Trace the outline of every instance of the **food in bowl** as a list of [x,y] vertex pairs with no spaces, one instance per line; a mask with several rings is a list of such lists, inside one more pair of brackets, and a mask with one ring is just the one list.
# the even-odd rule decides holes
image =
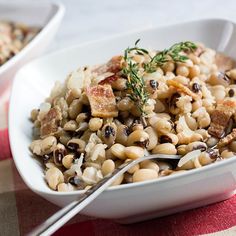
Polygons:
[[31,111],[31,118],[34,123],[34,140],[30,146],[32,153],[39,157],[45,167],[45,178],[50,188],[59,191],[70,191],[89,188],[107,175],[113,172],[115,168],[130,159],[135,159],[151,153],[157,153],[171,155],[179,154],[183,156],[177,164],[166,161],[157,161],[151,160],[140,163],[116,180],[113,185],[151,180],[197,168],[228,158],[235,156],[236,148],[236,132],[234,128],[236,123],[236,71],[233,60],[199,43],[185,42],[178,43],[162,51],[148,50],[138,47],[138,40],[134,46],[125,50],[124,55],[115,56],[104,65],[83,67],[71,73],[64,83],[57,82],[51,92],[50,96],[38,108]]
[[2,65],[15,55],[21,51],[35,36],[39,31],[39,29],[35,27],[30,27],[24,24],[14,22],[4,21],[0,20],[0,66]]

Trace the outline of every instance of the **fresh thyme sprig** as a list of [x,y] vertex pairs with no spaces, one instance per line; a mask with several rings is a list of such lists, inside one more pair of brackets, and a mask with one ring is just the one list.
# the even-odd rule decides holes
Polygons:
[[122,69],[123,74],[127,77],[127,89],[131,91],[129,95],[130,98],[135,102],[136,102],[139,109],[141,113],[141,117],[145,115],[144,107],[146,104],[148,100],[148,94],[145,88],[145,83],[143,77],[140,75],[139,70],[138,63],[135,63],[132,59],[132,58],[129,54],[134,50],[136,54],[141,55],[148,54],[148,51],[144,49],[136,47],[139,41],[138,39],[135,43],[135,47],[131,48],[127,48],[124,53],[124,58],[126,66]]
[[[139,109],[141,113],[141,116],[144,116],[145,114],[144,108],[148,101],[149,95],[145,88],[145,83],[142,75],[139,68],[143,68],[144,72],[149,73],[155,72],[158,67],[169,61],[178,62],[184,62],[189,58],[186,56],[181,54],[181,52],[188,52],[196,50],[197,46],[193,43],[189,41],[177,43],[169,48],[157,53],[155,56],[151,57],[149,53],[146,49],[140,48],[137,46],[140,40],[139,38],[135,43],[135,46],[131,48],[127,48],[124,53],[124,57],[125,65],[122,70],[123,74],[127,77],[127,87],[130,91],[129,97],[135,102],[136,102]],[[149,62],[141,64],[135,62],[132,57],[131,52],[138,55],[146,55],[150,58]]]
[[144,107],[146,104],[148,100],[148,94],[145,88],[145,83],[143,77],[140,76],[138,72],[138,66],[137,64],[130,61],[128,61],[127,67],[123,69],[123,73],[127,76],[127,81],[126,86],[127,84],[127,89],[131,91],[131,92],[129,95],[130,99],[137,103],[137,105],[141,113],[141,117],[145,115]]
[[182,42],[174,44],[174,45],[169,48],[157,53],[154,57],[151,58],[150,62],[146,63],[143,65],[144,69],[147,73],[150,73],[155,72],[157,67],[161,66],[165,63],[169,61],[178,62],[184,62],[189,58],[186,56],[181,54],[181,52],[188,52],[193,51],[197,49],[197,46],[193,43],[189,41],[185,41],[187,42]]

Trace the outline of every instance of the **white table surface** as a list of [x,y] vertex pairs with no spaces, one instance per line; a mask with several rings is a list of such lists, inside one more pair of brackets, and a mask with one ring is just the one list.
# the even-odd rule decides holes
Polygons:
[[[197,19],[208,18],[225,18],[236,22],[236,0],[230,0],[162,0],[92,0],[61,0],[60,2],[64,4],[66,8],[65,17],[53,44],[50,47],[48,51],[54,50],[58,48],[64,47],[96,39],[100,39],[109,36],[122,33],[154,26],[159,26]],[[0,0],[0,2],[9,1],[7,2],[37,1],[35,0]]]

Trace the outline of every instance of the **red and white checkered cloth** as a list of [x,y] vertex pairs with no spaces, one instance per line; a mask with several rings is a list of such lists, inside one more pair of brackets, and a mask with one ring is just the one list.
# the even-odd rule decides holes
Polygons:
[[[109,220],[89,218],[81,215],[77,215],[65,226],[55,233],[55,235],[73,235],[104,236],[109,235],[116,236],[120,235],[125,236],[151,235],[180,236],[196,235],[214,233],[214,235],[236,235],[236,194],[232,199],[205,207],[200,208],[140,223],[129,225],[120,225]],[[7,124],[7,117],[9,90],[0,93],[0,235],[24,235],[37,225],[44,221],[52,214],[60,208],[50,203],[34,193],[24,184],[16,169],[12,158],[9,144]]]

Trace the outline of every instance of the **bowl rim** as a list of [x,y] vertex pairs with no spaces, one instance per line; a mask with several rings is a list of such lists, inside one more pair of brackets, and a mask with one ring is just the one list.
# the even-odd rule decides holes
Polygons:
[[[50,53],[39,57],[26,64],[16,73],[12,88],[10,99],[9,108],[8,125],[9,123],[9,135],[10,143],[13,159],[15,163],[17,169],[21,177],[29,188],[33,191],[37,193],[42,195],[61,196],[66,196],[79,195],[84,194],[87,190],[78,190],[70,192],[61,192],[55,191],[49,188],[46,190],[39,189],[31,184],[29,180],[25,178],[17,164],[16,151],[13,147],[14,147],[14,143],[12,135],[12,127],[11,125],[13,121],[12,115],[13,111],[12,110],[15,93],[14,92],[17,86],[18,82],[17,78],[20,73],[26,68],[39,61],[59,55],[65,53],[70,50],[77,49],[97,43],[100,43],[129,36],[136,33],[144,33],[147,31],[149,31],[172,27],[199,22],[203,23],[208,22],[219,22],[231,23],[235,26],[234,22],[226,19],[216,18],[209,18],[203,19],[190,21],[186,21],[181,23],[165,25],[166,26],[155,27],[139,30],[129,32],[115,35],[101,39],[97,40],[93,40],[83,43],[63,48]],[[198,174],[222,167],[228,166],[236,162],[235,155],[234,157],[204,166],[186,171],[178,174],[166,176],[152,180],[142,181],[144,182],[130,183],[116,186],[112,186],[106,189],[104,192],[115,192],[124,189],[129,189],[161,183],[170,182],[184,178],[188,176],[189,177]]]
[[[21,49],[19,53],[15,55],[7,61],[2,65],[0,67],[0,76],[5,72],[11,68],[17,62],[33,48],[44,36],[56,22],[61,20],[64,15],[65,11],[65,8],[63,4],[54,2],[50,3],[51,2],[45,2],[41,3],[37,2],[38,3],[23,3],[20,5],[31,6],[32,8],[36,8],[38,6],[45,6],[52,9],[53,9],[54,7],[55,11],[54,13],[50,13],[48,18],[44,25],[43,25],[41,29],[35,36],[25,47]],[[16,5],[12,3],[1,3],[0,6],[5,6],[16,7]]]

